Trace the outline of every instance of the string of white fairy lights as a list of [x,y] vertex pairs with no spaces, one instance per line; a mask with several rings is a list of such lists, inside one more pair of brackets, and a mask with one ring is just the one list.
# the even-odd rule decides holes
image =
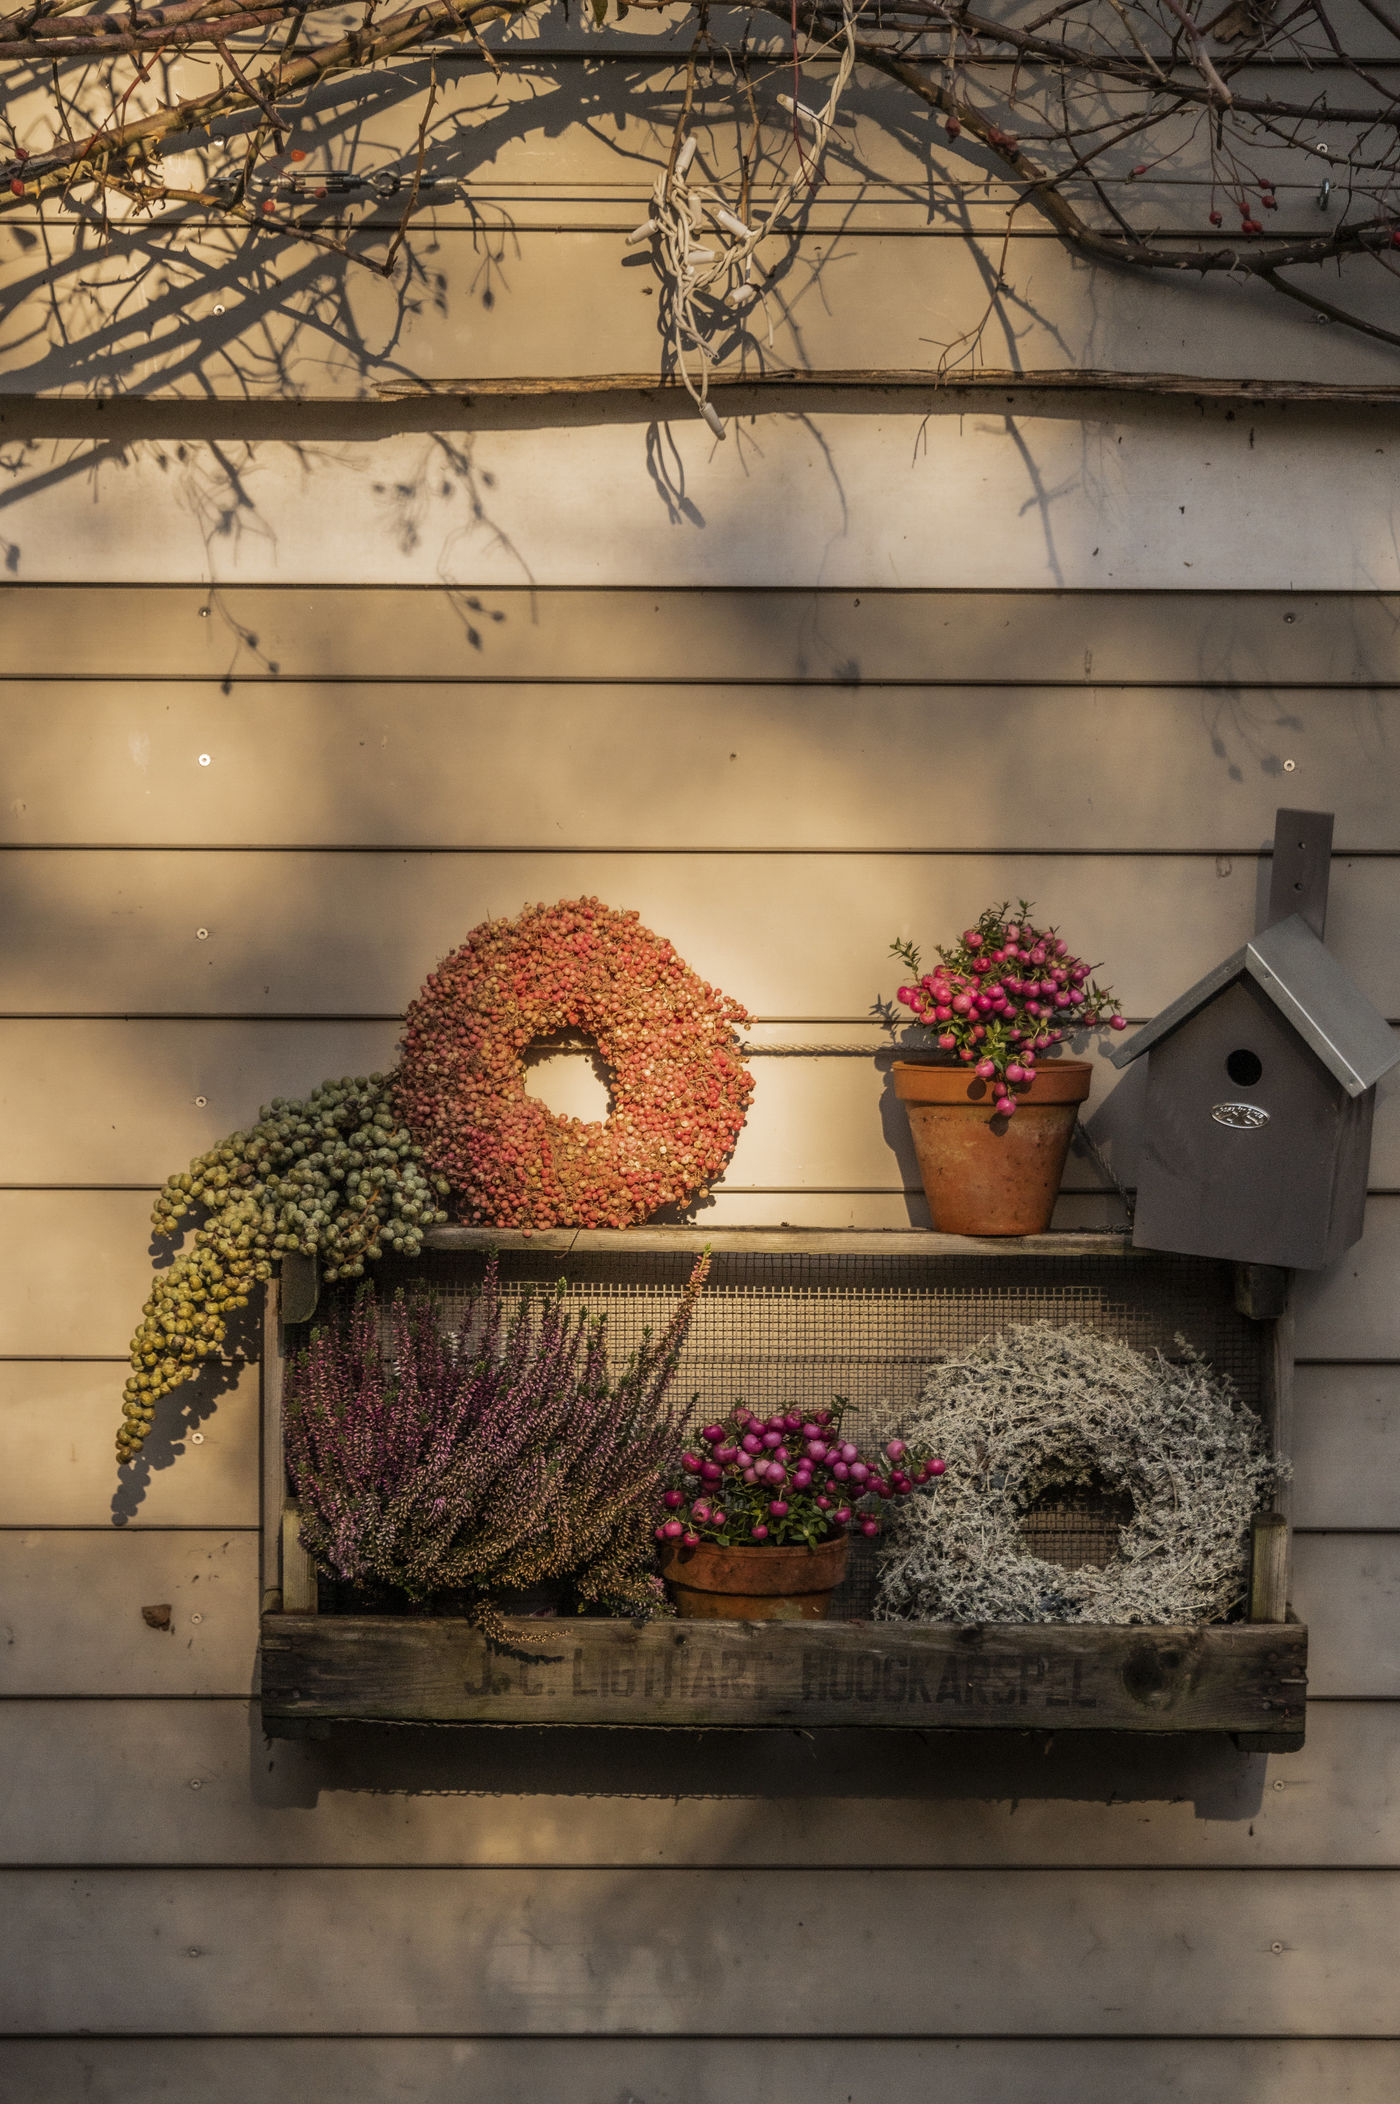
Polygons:
[[649,216],[626,237],[630,246],[652,241],[656,261],[671,290],[670,335],[675,366],[688,393],[718,439],[726,437],[724,422],[708,398],[709,370],[717,356],[708,338],[765,298],[755,281],[755,252],[782,221],[801,190],[815,182],[841,99],[855,67],[855,19],[861,0],[842,0],[842,27],[833,41],[839,58],[825,102],[818,111],[784,94],[777,101],[810,136],[810,144],[799,146],[798,169],[785,180],[762,214],[743,220],[716,178],[694,179],[697,139],[688,135],[657,178]]

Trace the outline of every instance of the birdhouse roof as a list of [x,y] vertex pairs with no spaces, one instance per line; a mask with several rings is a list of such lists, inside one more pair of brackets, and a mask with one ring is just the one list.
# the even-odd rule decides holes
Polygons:
[[1350,1097],[1361,1096],[1400,1060],[1400,1047],[1386,1022],[1357,988],[1349,975],[1300,915],[1293,915],[1258,935],[1213,970],[1109,1056],[1121,1068],[1165,1038],[1241,977],[1250,978],[1322,1061]]

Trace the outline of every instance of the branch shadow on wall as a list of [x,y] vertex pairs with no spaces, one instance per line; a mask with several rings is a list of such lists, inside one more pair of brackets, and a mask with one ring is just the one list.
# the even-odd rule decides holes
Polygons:
[[[666,290],[645,252],[628,252],[590,226],[599,187],[621,212],[643,211],[684,97],[684,75],[654,58],[643,64],[518,66],[494,92],[469,65],[421,61],[316,89],[295,118],[297,167],[285,152],[269,164],[249,202],[275,212],[278,229],[178,209],[113,225],[81,203],[6,231],[15,253],[7,287],[6,363],[12,391],[115,395],[150,389],[223,399],[373,394],[375,387],[430,378],[447,346],[454,374],[586,371],[599,365],[596,344],[634,343],[629,365],[667,366]],[[822,266],[800,250],[818,188],[799,194],[763,255],[763,306],[747,321],[717,298],[707,311],[721,355],[770,365],[769,322],[786,332],[780,363],[803,363],[802,307],[823,301]],[[883,107],[877,120],[897,144],[902,175],[877,177],[849,148],[834,147],[828,160],[842,203],[832,206],[838,226],[858,212],[866,187],[933,213],[925,155],[911,161],[908,114]],[[728,78],[701,79],[692,118],[721,166],[736,165],[742,144]],[[240,167],[248,124],[236,118],[184,153],[189,181],[216,185]],[[438,102],[417,138],[431,83],[448,64]],[[549,154],[569,135],[578,147],[551,169]],[[776,184],[781,174],[762,153],[753,172]],[[413,331],[429,328],[427,364]],[[637,296],[657,299],[650,325]],[[285,223],[307,228],[306,240],[280,230]],[[382,268],[403,234],[389,277]]]

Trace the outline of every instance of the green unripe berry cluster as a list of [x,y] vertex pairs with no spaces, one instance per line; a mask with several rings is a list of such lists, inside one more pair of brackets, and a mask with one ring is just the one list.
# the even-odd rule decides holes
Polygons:
[[275,1099],[249,1131],[232,1134],[165,1183],[152,1210],[153,1231],[166,1240],[178,1235],[188,1214],[203,1211],[190,1246],[157,1276],[133,1341],[116,1456],[130,1462],[143,1445],[159,1400],[222,1352],[229,1315],[246,1305],[256,1282],[268,1279],[286,1251],[319,1256],[325,1281],[362,1276],[365,1266],[385,1254],[416,1255],[425,1229],[447,1218],[439,1203],[448,1186],[425,1170],[420,1152],[392,1106],[389,1076],[375,1075],[326,1083],[303,1101]]

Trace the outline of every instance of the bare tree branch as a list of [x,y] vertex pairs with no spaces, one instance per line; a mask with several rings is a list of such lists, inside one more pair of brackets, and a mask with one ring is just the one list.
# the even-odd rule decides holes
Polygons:
[[[1250,9],[1239,48],[1211,55],[1212,25],[1196,19],[1192,0],[1060,0],[1030,21],[996,20],[967,0],[795,0],[752,0],[741,53],[725,53],[703,4],[687,74],[687,113],[700,66],[726,66],[752,133],[727,203],[713,184],[703,209],[720,231],[689,252],[707,261],[692,290],[715,306],[712,324],[687,293],[684,331],[711,356],[704,330],[733,331],[737,310],[763,298],[751,180],[765,121],[797,135],[778,194],[810,183],[818,160],[803,142],[813,125],[785,69],[827,78],[837,48],[941,118],[949,151],[999,173],[1008,191],[1003,242],[1016,214],[1035,213],[1076,255],[1117,269],[1250,279],[1381,342],[1400,343],[1400,333],[1296,281],[1296,273],[1351,257],[1387,257],[1400,242],[1400,95],[1374,62],[1361,60],[1321,0]],[[0,211],[30,213],[93,186],[109,239],[127,222],[105,205],[247,225],[390,271],[433,180],[435,72],[426,87],[407,69],[447,43],[475,50],[500,70],[531,45],[485,44],[487,31],[545,16],[551,0],[410,0],[381,15],[369,0],[356,29],[320,21],[340,0],[172,0],[95,12],[90,0],[33,0],[0,14],[0,141]],[[306,189],[271,160],[291,120],[288,107],[339,77],[395,74],[424,99],[412,147],[404,150],[406,203],[382,254],[375,258],[296,208]],[[1317,188],[1318,231],[1268,234],[1278,156]],[[160,163],[203,142],[241,157],[241,173],[167,184]],[[216,85],[194,96],[175,91],[181,63],[198,51],[216,68]],[[761,107],[763,53],[784,70],[789,116]],[[45,109],[30,149],[15,133],[16,113]],[[688,117],[683,113],[661,189],[669,195]],[[1364,10],[1400,40],[1382,0],[1361,0]],[[1144,217],[1147,176],[1158,220],[1170,200],[1174,227]],[[630,0],[635,13],[662,13],[669,0]],[[276,180],[277,198],[253,199],[258,179]],[[744,286],[725,292],[726,272],[742,261]],[[1221,16],[1220,37],[1239,32]]]

